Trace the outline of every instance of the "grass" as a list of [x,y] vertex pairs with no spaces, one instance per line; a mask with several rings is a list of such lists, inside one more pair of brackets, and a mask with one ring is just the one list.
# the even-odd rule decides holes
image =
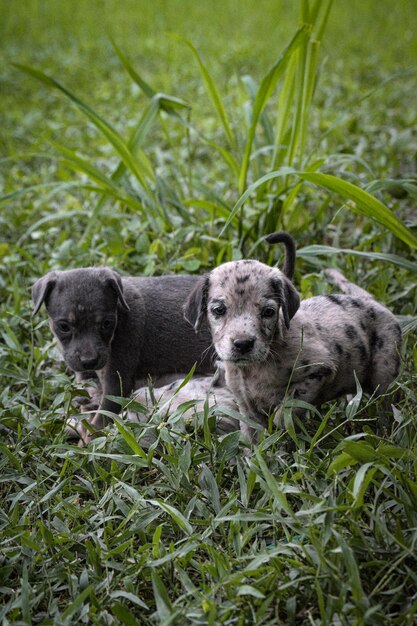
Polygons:
[[[24,5],[2,2],[3,83],[1,139],[0,345],[1,485],[1,620],[6,624],[414,624],[417,612],[416,549],[417,508],[416,451],[416,261],[415,67],[416,43],[412,30],[414,3],[402,0],[393,12],[387,2],[259,2],[217,2],[123,3],[123,12],[114,1],[67,4],[29,0]],[[49,269],[108,263],[124,273],[202,272],[225,260],[251,256],[272,263],[277,253],[262,244],[262,236],[278,227],[292,231],[299,245],[296,284],[304,298],[330,289],[321,270],[334,263],[399,315],[405,333],[401,374],[389,393],[389,418],[384,431],[378,427],[384,404],[361,394],[323,406],[302,423],[285,410],[285,431],[266,433],[251,457],[244,454],[236,432],[222,437],[213,432],[214,410],[205,410],[194,427],[184,426],[181,411],[168,415],[157,409],[150,419],[158,438],[151,449],[143,445],[144,425],[120,423],[86,450],[67,444],[62,432],[65,418],[76,411],[72,401],[79,390],[60,363],[44,316],[31,317],[30,284]]]

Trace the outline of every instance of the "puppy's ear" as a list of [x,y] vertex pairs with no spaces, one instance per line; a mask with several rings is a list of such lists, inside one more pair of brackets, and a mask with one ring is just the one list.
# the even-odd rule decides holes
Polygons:
[[106,277],[106,281],[109,286],[115,291],[122,306],[126,310],[130,310],[129,306],[126,301],[124,297],[123,290],[123,286],[121,277],[118,273],[113,270],[109,269]]
[[300,305],[300,300],[299,295],[292,283],[280,272],[279,278],[274,278],[272,282],[274,290],[277,295],[282,311],[286,328],[288,329],[290,325],[290,321],[296,313]]
[[200,279],[195,286],[188,297],[183,307],[184,317],[194,328],[197,333],[201,324],[207,313],[207,302],[209,286],[209,275],[207,274]]
[[283,282],[283,292],[282,305],[281,303],[286,328],[288,329],[290,325],[290,321],[294,316],[299,308],[300,304],[300,298],[298,293],[293,285],[289,280],[285,279]]
[[52,271],[47,274],[35,282],[32,288],[32,299],[34,304],[34,308],[31,315],[35,315],[39,310],[42,304],[47,301],[48,297],[55,286],[57,281],[57,272]]

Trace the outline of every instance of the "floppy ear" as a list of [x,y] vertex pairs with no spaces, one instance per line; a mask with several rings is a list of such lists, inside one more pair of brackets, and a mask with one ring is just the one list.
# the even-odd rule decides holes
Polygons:
[[209,275],[207,274],[199,280],[189,295],[183,307],[184,318],[193,326],[196,332],[198,331],[201,324],[207,313],[207,302],[209,286]]
[[52,271],[47,274],[35,282],[32,288],[32,299],[34,304],[34,308],[31,315],[35,315],[39,310],[41,306],[47,299],[52,290],[55,286],[57,281],[57,272]]
[[273,286],[276,294],[277,294],[281,307],[286,328],[288,329],[290,325],[290,321],[296,313],[300,305],[300,300],[299,295],[292,283],[284,276],[280,272],[281,276],[278,278],[273,279]]
[[115,291],[122,306],[126,310],[130,310],[130,308],[126,301],[124,297],[123,290],[123,286],[121,276],[116,272],[114,270],[108,269],[106,273],[107,275],[106,279],[106,283]]

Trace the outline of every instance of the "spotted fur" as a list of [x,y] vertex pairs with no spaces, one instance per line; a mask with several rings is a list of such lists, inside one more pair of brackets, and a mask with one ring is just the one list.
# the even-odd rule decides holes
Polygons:
[[[224,263],[202,278],[191,294],[185,306],[185,316],[197,329],[207,316],[217,354],[224,364],[227,384],[234,395],[241,413],[266,427],[270,415],[276,411],[287,394],[316,405],[354,391],[356,387],[355,374],[366,393],[383,393],[398,374],[400,361],[401,330],[393,314],[373,299],[369,293],[350,282],[339,272],[331,271],[328,276],[346,293],[327,296],[317,296],[300,302],[299,297],[289,278],[293,271],[293,264],[284,263],[285,272],[254,260]],[[241,428],[250,440],[255,440],[255,431],[242,422]]]

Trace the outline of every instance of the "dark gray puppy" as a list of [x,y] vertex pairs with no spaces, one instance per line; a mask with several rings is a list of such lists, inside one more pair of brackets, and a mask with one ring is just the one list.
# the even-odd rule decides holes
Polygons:
[[[171,276],[142,278],[122,277],[110,268],[102,267],[50,272],[33,284],[34,315],[45,302],[51,328],[56,338],[66,363],[71,369],[85,377],[91,372],[96,372],[102,387],[102,396],[99,411],[119,412],[120,406],[105,396],[128,396],[134,388],[135,380],[159,375],[188,372],[195,362],[200,373],[214,371],[214,364],[210,333],[206,325],[198,336],[184,319],[182,313],[182,304],[200,279],[192,276]],[[106,420],[98,411],[91,422],[99,430]],[[84,441],[90,437],[85,432]]]

